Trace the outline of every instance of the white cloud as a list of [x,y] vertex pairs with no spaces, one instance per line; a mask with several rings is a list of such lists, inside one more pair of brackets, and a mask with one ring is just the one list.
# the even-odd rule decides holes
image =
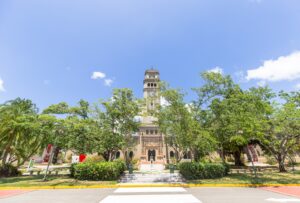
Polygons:
[[298,90],[300,90],[300,83],[299,83],[295,85],[295,88]]
[[111,86],[113,82],[113,80],[111,79],[105,79],[104,82],[105,86]]
[[211,72],[223,74],[223,69],[218,66],[217,66],[209,70],[207,71],[210,72]]
[[299,79],[300,77],[300,53],[299,51],[291,54],[287,56],[281,56],[275,60],[267,60],[263,62],[263,65],[255,69],[249,70],[247,70],[247,74],[246,79],[248,80],[255,79],[274,82],[279,81],[287,80],[291,81],[292,80]]
[[0,77],[0,92],[2,92],[6,91],[4,87],[4,82]]
[[106,77],[105,73],[101,72],[97,71],[99,72],[93,72],[92,77],[91,75],[91,79],[102,79]]

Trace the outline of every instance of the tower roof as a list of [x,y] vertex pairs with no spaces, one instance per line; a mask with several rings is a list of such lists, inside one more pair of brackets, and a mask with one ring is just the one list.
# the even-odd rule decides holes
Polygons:
[[155,73],[159,74],[159,71],[155,69],[151,68],[152,69],[148,69],[145,71],[145,75],[148,73]]

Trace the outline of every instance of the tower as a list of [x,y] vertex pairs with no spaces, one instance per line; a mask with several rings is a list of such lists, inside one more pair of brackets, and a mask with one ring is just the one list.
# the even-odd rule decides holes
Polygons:
[[145,71],[144,80],[144,86],[143,90],[144,94],[144,98],[146,101],[147,112],[151,114],[160,103],[159,88],[159,81],[160,83],[159,73],[157,70],[151,69],[149,69]]

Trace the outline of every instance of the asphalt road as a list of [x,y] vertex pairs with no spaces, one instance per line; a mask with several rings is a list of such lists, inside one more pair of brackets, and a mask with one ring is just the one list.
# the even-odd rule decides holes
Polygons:
[[257,188],[204,188],[200,187],[196,188],[179,188],[130,188],[108,189],[67,189],[45,190],[28,191],[24,193],[0,198],[0,203],[116,203],[120,202],[125,203],[161,203],[159,202],[168,203],[238,203],[236,202],[242,203],[285,202],[300,202],[300,198],[293,197]]

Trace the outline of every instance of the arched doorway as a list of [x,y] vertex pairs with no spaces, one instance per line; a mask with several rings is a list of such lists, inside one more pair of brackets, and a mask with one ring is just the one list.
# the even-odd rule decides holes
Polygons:
[[135,156],[134,155],[133,151],[130,151],[129,156],[130,160],[131,159]]
[[120,158],[120,151],[117,151],[116,155],[116,159]]
[[148,161],[152,161],[151,160],[155,161],[156,156],[156,152],[153,148],[152,150],[148,150]]
[[170,151],[170,158],[174,158],[175,156],[174,152],[172,151]]

